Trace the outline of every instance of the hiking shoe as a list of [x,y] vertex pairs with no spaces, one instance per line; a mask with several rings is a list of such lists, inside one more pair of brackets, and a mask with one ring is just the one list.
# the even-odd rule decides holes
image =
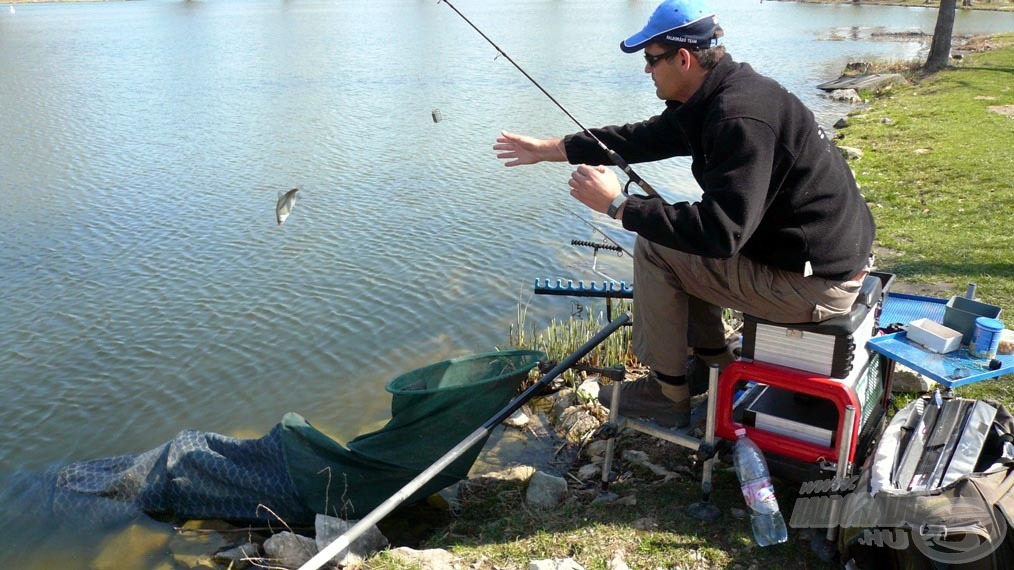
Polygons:
[[[687,426],[690,421],[690,393],[686,384],[678,386],[659,382],[653,372],[635,381],[620,383],[620,407],[618,414],[629,417],[650,419],[662,426],[679,428]],[[599,400],[603,406],[611,409],[612,386],[600,385]]]

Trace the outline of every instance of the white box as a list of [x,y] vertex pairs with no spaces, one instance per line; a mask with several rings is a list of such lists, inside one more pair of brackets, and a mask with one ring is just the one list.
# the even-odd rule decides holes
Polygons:
[[870,308],[856,330],[849,333],[838,331],[834,334],[825,331],[821,323],[791,325],[770,324],[746,319],[742,352],[744,358],[785,366],[837,379],[851,378],[863,371],[870,357],[865,343],[875,335],[876,311]]
[[906,333],[908,339],[921,345],[931,351],[938,353],[946,353],[959,349],[963,334],[926,318],[920,318],[909,323]]

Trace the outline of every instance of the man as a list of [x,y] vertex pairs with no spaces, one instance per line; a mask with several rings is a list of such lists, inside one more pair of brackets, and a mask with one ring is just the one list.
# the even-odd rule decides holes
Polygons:
[[[650,418],[667,427],[683,427],[689,423],[691,394],[706,390],[707,365],[726,366],[733,358],[726,348],[721,312],[725,306],[768,320],[787,323],[816,322],[849,312],[867,271],[875,224],[844,159],[815,121],[813,114],[794,96],[773,80],[757,74],[748,64],[734,62],[717,41],[724,33],[703,0],[664,0],[643,29],[620,44],[625,53],[644,51],[645,67],[666,107],[661,114],[640,122],[592,130],[596,137],[630,163],[690,155],[693,175],[703,191],[699,202],[667,204],[657,196],[625,196],[613,171],[602,166],[609,158],[586,132],[545,140],[503,132],[493,147],[507,167],[559,160],[579,165],[569,180],[571,195],[590,208],[621,220],[624,228],[637,233],[634,261],[634,353],[652,369],[650,375],[621,387],[620,414]],[[599,397],[608,408],[611,392],[603,389]],[[688,368],[688,346],[695,353]]]

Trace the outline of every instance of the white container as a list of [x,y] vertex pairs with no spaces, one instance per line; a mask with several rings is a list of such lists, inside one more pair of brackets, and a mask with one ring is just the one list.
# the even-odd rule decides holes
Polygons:
[[920,318],[909,323],[906,334],[907,338],[936,353],[947,353],[959,349],[962,339],[962,333],[925,318]]

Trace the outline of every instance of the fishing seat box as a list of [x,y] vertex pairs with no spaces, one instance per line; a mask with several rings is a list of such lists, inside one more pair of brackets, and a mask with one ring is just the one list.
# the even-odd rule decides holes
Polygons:
[[[720,378],[716,403],[716,435],[724,439],[734,439],[734,429],[745,427],[748,434],[765,452],[772,474],[792,481],[811,481],[827,477],[821,466],[823,461],[837,458],[843,444],[846,408],[852,406],[856,410],[848,460],[861,464],[877,439],[885,419],[893,367],[886,358],[866,349],[866,341],[876,334],[883,300],[893,278],[891,274],[871,273],[864,281],[852,309],[848,314],[819,323],[790,324],[775,323],[744,314],[742,359],[728,366]],[[797,433],[761,427],[751,420],[748,408],[752,391],[765,386],[793,394],[792,399],[799,406],[819,408],[827,417],[821,422],[831,433],[829,440],[819,442],[802,440]],[[784,416],[792,430],[811,427],[797,425],[808,421],[803,417]]]
[[894,275],[874,272],[869,274],[864,280],[857,298],[849,313],[818,323],[806,323],[790,324],[772,322],[749,315],[744,315],[743,340],[741,356],[746,359],[780,365],[818,374],[828,378],[847,379],[863,371],[870,359],[870,353],[866,348],[867,341],[875,335],[877,320],[883,300]]

